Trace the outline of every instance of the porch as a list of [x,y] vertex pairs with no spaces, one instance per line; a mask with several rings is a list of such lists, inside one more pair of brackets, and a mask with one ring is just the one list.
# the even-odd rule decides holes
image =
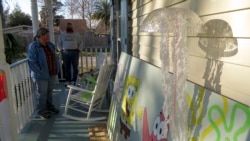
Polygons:
[[[68,92],[68,91],[67,87],[66,89],[63,82],[59,82],[61,83],[58,83],[55,90],[54,89],[54,94],[53,99],[55,103],[55,105],[59,110],[60,111],[58,115],[53,115],[50,119],[46,120],[42,120],[36,117],[36,114],[32,114],[30,117],[29,121],[25,124],[23,129],[20,130],[19,137],[19,141],[90,141],[91,130],[93,130],[93,127],[96,127],[95,131],[98,129],[97,133],[95,138],[92,137],[92,140],[100,141],[101,140],[107,140],[107,137],[105,131],[103,131],[103,128],[106,124],[107,120],[86,122],[80,121],[71,120],[66,118],[62,116],[63,114]],[[108,104],[107,99],[105,99],[103,105],[104,110],[109,108]],[[99,116],[103,116],[103,115],[108,117],[108,113],[104,113],[106,114],[102,114]],[[74,113],[77,114],[79,113]]]
[[[63,116],[66,100],[67,100],[68,90],[64,85],[63,74],[63,68],[59,76],[59,80],[53,93],[53,99],[55,106],[60,111],[58,115],[53,115],[49,120],[43,120],[37,117],[35,112],[35,108],[36,104],[34,94],[34,88],[29,73],[29,68],[27,63],[27,58],[11,65],[10,68],[11,72],[12,86],[12,98],[14,111],[14,116],[12,120],[15,120],[17,124],[16,126],[18,134],[18,140],[23,141],[50,141],[54,140],[67,141],[78,141],[82,140],[87,141],[91,138],[94,140],[108,140],[104,128],[106,125],[107,119],[99,121],[95,121],[87,122],[71,120],[64,117]],[[90,48],[85,48],[81,53],[79,61],[79,72],[85,72],[96,66],[96,59],[98,53],[107,53],[107,64],[111,64],[111,56],[109,52],[109,47],[92,47]],[[106,99],[105,97],[103,104],[103,109],[109,110],[109,104],[111,93],[110,95],[112,86],[107,90]],[[108,113],[92,113],[102,116],[106,116],[108,119]],[[92,131],[99,132],[97,134]],[[74,114],[80,114],[75,112]],[[93,134],[95,136],[93,139]]]

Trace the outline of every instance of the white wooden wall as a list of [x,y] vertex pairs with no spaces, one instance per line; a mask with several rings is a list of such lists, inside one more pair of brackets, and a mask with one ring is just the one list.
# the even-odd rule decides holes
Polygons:
[[[201,19],[204,26],[209,22],[212,23],[211,28],[222,32],[225,31],[225,34],[222,33],[217,36],[211,36],[208,34],[203,34],[202,39],[200,35],[203,33],[194,36],[188,36],[187,43],[188,41],[188,80],[194,83],[205,87],[217,93],[224,95],[229,98],[244,104],[250,106],[250,37],[250,0],[172,0],[131,0],[128,8],[129,22],[128,21],[129,29],[129,36],[132,43],[132,48],[133,56],[137,57],[159,67],[161,62],[159,57],[160,55],[160,47],[161,33],[145,33],[139,31],[140,26],[146,16],[151,12],[156,9],[167,7],[176,7],[189,9],[197,14]],[[213,42],[214,38],[221,39],[225,44],[233,41],[238,50],[237,54],[226,57],[221,56],[213,57],[209,56],[209,53],[204,51],[198,43],[203,39]],[[213,47],[208,48],[215,53],[217,52]],[[220,24],[221,22],[227,24]]]

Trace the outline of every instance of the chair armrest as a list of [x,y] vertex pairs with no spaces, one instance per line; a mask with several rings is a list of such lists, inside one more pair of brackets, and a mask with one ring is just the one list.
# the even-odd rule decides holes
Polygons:
[[79,91],[84,92],[92,93],[94,92],[86,89],[85,89],[72,85],[67,85],[68,88]]

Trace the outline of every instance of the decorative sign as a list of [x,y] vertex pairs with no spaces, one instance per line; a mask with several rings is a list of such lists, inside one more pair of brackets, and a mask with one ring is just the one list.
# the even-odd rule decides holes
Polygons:
[[[108,121],[108,128],[110,140],[115,141],[175,141],[172,135],[170,120],[171,114],[163,115],[164,107],[169,105],[165,101],[161,85],[163,75],[160,68],[158,68],[136,58],[123,53],[122,53],[119,64],[125,64],[128,62],[126,75],[123,89],[121,93],[120,104],[113,98],[110,109],[110,113]],[[185,101],[187,104],[187,114],[186,119],[187,125],[186,127],[188,131],[186,138],[193,141],[207,141],[234,140],[243,141],[250,140],[249,134],[250,130],[250,112],[249,107],[243,105],[216,93],[189,82],[186,82]],[[173,81],[174,77],[170,73],[169,81]],[[183,115],[183,113],[175,113],[179,116]],[[186,133],[184,129],[182,134]]]

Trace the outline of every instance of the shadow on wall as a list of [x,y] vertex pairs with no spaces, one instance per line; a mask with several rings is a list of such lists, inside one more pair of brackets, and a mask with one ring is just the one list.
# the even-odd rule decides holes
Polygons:
[[222,57],[230,57],[235,55],[238,51],[237,39],[233,37],[233,33],[231,27],[226,21],[219,19],[214,19],[207,22],[203,25],[201,33],[198,36],[200,37],[199,41],[199,45],[202,50],[206,52],[207,63],[205,72],[203,77],[205,80],[205,84],[203,85],[207,88],[217,92],[217,93],[221,93],[221,89],[220,80],[223,69],[223,65],[224,63],[219,59]]
[[[211,95],[211,91],[204,89],[206,88],[210,89],[217,92],[217,93],[221,93],[221,89],[220,80],[223,69],[223,62],[219,60],[222,57],[230,57],[235,55],[238,51],[237,42],[236,38],[233,38],[233,34],[230,25],[226,22],[222,20],[218,19],[214,19],[207,22],[203,25],[201,33],[198,34],[199,38],[199,45],[202,50],[206,52],[206,56],[207,60],[206,69],[204,73],[203,77],[205,81],[204,87],[201,87],[195,84],[194,90],[194,94],[192,98],[192,104],[190,105],[191,111],[188,115],[189,123],[191,123],[189,126],[192,132],[190,137],[198,137],[201,129],[201,124],[202,120],[206,115],[208,108],[209,98]],[[202,111],[200,113],[197,111]],[[200,110],[196,110],[200,108]]]

